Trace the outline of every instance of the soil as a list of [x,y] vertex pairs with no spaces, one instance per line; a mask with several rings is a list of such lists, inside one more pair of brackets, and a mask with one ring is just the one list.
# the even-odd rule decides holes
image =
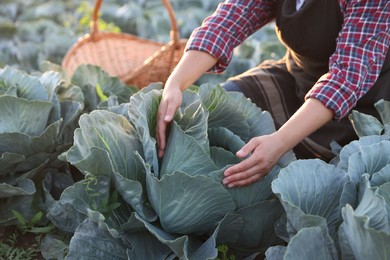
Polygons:
[[[5,244],[11,246],[15,248],[26,249],[28,249],[32,247],[39,249],[39,244],[37,241],[37,235],[33,233],[23,232],[15,227],[16,226],[6,227],[1,227],[0,225],[0,241]],[[14,236],[18,236],[14,245],[13,246],[9,240]],[[34,259],[38,260],[42,260],[44,259],[41,254],[38,254]]]

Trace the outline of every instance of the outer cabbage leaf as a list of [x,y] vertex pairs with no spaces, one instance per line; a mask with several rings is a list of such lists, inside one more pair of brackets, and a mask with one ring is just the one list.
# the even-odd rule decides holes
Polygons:
[[[199,93],[202,103],[209,112],[209,118],[208,120],[209,128],[220,127],[224,127],[240,137],[244,142],[248,142],[252,138],[258,136],[270,134],[276,131],[273,120],[269,112],[261,110],[261,109],[251,102],[241,93],[225,91],[220,85],[203,84],[199,89]],[[291,150],[279,159],[278,164],[283,167],[296,160],[296,157]]]
[[61,108],[60,101],[57,95],[58,92],[61,86],[62,81],[61,74],[53,71],[47,71],[42,74],[39,78],[39,80],[41,83],[45,88],[48,94],[48,101],[50,101],[51,102],[53,106],[51,112],[50,111],[49,124],[59,120],[61,117]]
[[264,201],[271,199],[274,195],[272,191],[271,186],[272,181],[276,178],[280,171],[280,167],[275,166],[267,175],[258,181],[250,185],[242,187],[230,188],[226,190],[231,194],[231,195],[236,204],[237,208],[239,209]]
[[[209,128],[218,127],[224,127],[228,129],[235,134],[239,136],[242,140],[247,141],[251,138],[249,124],[246,117],[244,113],[241,109],[237,109],[240,105],[237,100],[233,100],[232,95],[223,90],[221,86],[205,84],[200,87],[199,92],[200,98],[206,110],[209,111],[208,126]],[[241,102],[248,102],[243,96]]]
[[27,135],[22,133],[6,133],[0,134],[0,152],[9,152],[18,154],[23,155],[27,157],[40,153],[44,152],[49,153],[53,153],[57,145],[56,141],[58,134],[60,130],[61,121],[57,121],[46,128],[39,136],[33,137]]
[[[230,235],[234,231],[233,237],[237,236],[237,232],[240,228],[242,224],[240,221],[239,216],[235,214],[227,214],[218,224],[210,236],[206,239],[201,240],[194,236],[186,235],[181,236],[176,234],[169,233],[167,232],[159,226],[146,221],[136,214],[133,214],[129,220],[132,226],[140,228],[140,225],[163,244],[170,248],[174,255],[174,257],[181,259],[217,259],[216,237],[220,236],[226,240],[226,235]],[[144,251],[144,249],[137,247],[132,251],[138,255]],[[221,230],[227,230],[223,227],[228,227],[230,228],[228,232],[224,232]],[[143,248],[146,244],[142,244]],[[143,260],[147,258],[139,258]],[[136,232],[139,233],[140,229]],[[129,234],[135,233],[134,231]]]
[[225,215],[218,225],[217,230],[218,231],[216,239],[217,239],[217,244],[229,244],[237,242],[239,238],[240,232],[244,226],[244,221],[240,213],[235,212],[233,213],[229,213]]
[[[336,228],[340,222],[339,209],[340,211],[340,198],[343,191],[344,184],[349,180],[348,175],[343,171],[318,159],[311,159],[307,160],[300,160],[292,163],[281,170],[279,175],[272,183],[272,190],[280,199],[287,213],[287,216],[294,226],[299,229],[304,222],[302,218],[311,215],[324,217],[327,222],[330,234],[334,234]],[[298,209],[302,212],[303,216],[288,215],[292,213]]]
[[92,111],[89,115],[85,114],[80,117],[80,128],[76,129],[74,139],[74,144],[69,150],[66,157],[69,162],[74,164],[88,156],[90,152],[91,147],[97,147],[106,151],[107,151],[113,167],[117,172],[125,176],[131,176],[132,168],[128,163],[128,159],[133,157],[134,153],[137,151],[142,151],[141,145],[135,134],[135,131],[131,124],[122,116],[113,113],[108,111],[100,110],[102,111]]
[[89,217],[76,229],[75,233],[70,242],[69,251],[65,259],[110,259],[114,260],[123,259],[128,259],[127,252],[128,248],[131,248],[131,245],[125,237],[122,238],[116,230],[110,229],[104,221],[104,217],[98,212],[89,212]]
[[340,232],[344,233],[339,242],[344,255],[344,251],[346,251],[346,255],[350,256],[352,252],[355,259],[359,260],[368,259],[388,259],[390,256],[390,233],[382,230],[377,230],[367,226],[367,225],[370,220],[368,216],[357,216],[354,212],[353,208],[350,205],[346,205],[342,212],[344,221],[340,227]]
[[[78,85],[82,88],[87,85],[92,86],[95,92],[98,85],[105,96],[114,96],[118,97],[119,103],[123,103],[128,102],[130,97],[137,92],[137,88],[130,86],[125,85],[127,84],[122,83],[118,77],[111,77],[107,72],[103,71],[100,67],[93,65],[87,64],[83,64],[78,67],[74,73],[71,80],[74,85]],[[98,103],[103,100],[99,99]],[[96,92],[94,94],[96,96]]]
[[388,219],[388,214],[386,206],[386,202],[383,196],[378,196],[371,188],[368,178],[368,174],[364,174],[359,185],[359,203],[355,210],[354,215],[357,216],[367,217],[368,221],[365,225],[367,227],[385,231],[390,232],[389,224]]
[[381,120],[384,125],[386,125],[390,124],[390,101],[381,99],[382,100],[377,101],[374,105],[380,116]]
[[62,122],[59,137],[62,138],[61,143],[68,144],[72,144],[73,140],[73,133],[77,126],[76,123],[83,109],[83,105],[81,103],[72,101],[62,101],[60,104]]
[[[184,108],[184,112],[180,114],[180,119],[176,112],[175,120],[183,131],[188,135],[192,136],[205,151],[209,154],[209,139],[207,138],[208,118],[208,112],[204,108],[198,97],[198,99],[194,101]],[[186,97],[190,95],[182,95]]]
[[145,199],[145,176],[143,163],[138,158],[137,154],[142,151],[142,147],[136,135],[133,127],[123,116],[114,114],[113,112],[103,111],[94,111],[89,115],[83,115],[80,119],[80,128],[75,130],[75,143],[69,150],[66,155],[67,160],[78,168],[83,172],[90,172],[96,175],[100,174],[109,173],[116,185],[116,188],[126,201],[134,207],[141,215],[150,220],[154,220],[156,216],[154,212],[143,206]]
[[275,223],[284,212],[283,208],[278,199],[274,199],[272,200],[265,200],[240,209],[237,212],[241,217],[243,221],[243,227],[239,232],[239,236],[236,242],[232,243],[228,243],[229,247],[233,249],[236,256],[247,256],[261,251],[265,251],[268,247],[282,242],[280,238],[276,234],[274,228]]
[[0,199],[6,198],[14,196],[27,195],[31,195],[35,193],[36,189],[33,181],[29,179],[22,179],[18,181],[13,185],[10,185],[6,183],[0,183]]
[[209,128],[208,130],[208,134],[210,141],[210,146],[213,146],[220,147],[233,153],[234,154],[242,148],[245,144],[245,143],[240,137],[236,135],[226,128],[219,127],[217,128]]
[[358,136],[360,137],[372,135],[385,135],[389,136],[390,130],[390,102],[382,99],[377,101],[374,105],[380,116],[381,122],[374,116],[362,113],[356,111],[352,111],[352,113],[349,117]]
[[285,255],[287,248],[286,246],[272,246],[267,249],[265,253],[265,259],[268,260],[282,260],[284,255]]
[[341,221],[340,214],[340,201],[344,190],[344,186],[349,180],[348,175],[343,171],[330,164],[328,164],[318,159],[312,159],[310,160],[299,160],[282,169],[278,177],[272,182],[272,190],[279,198],[286,212],[288,220],[287,230],[290,230],[290,239],[297,232],[303,228],[316,226],[320,227],[327,241],[328,249],[334,258],[338,257],[333,240],[337,234],[337,229]]
[[[37,212],[37,207],[35,207],[33,203],[34,201],[34,197],[33,195],[18,195],[1,200],[0,215],[0,225],[3,226],[16,225],[19,223],[15,216],[12,212],[12,209],[22,214],[27,219],[31,219]],[[31,181],[30,179],[26,181]]]
[[45,101],[41,101],[37,100],[31,101],[28,100],[10,96],[0,96],[0,134],[4,133],[8,133],[17,132],[26,134],[30,136],[39,136],[46,128],[48,124],[49,115],[52,108],[52,103]]
[[194,137],[188,135],[178,126],[176,122],[173,122],[167,143],[164,156],[161,165],[161,169],[160,176],[173,173],[175,171],[182,171],[189,175],[205,174],[217,170],[217,168],[207,152],[201,146]]
[[366,146],[369,146],[375,143],[378,143],[384,140],[389,140],[389,137],[385,136],[365,136],[351,142],[343,147],[340,152],[339,157],[340,158],[337,167],[343,170],[348,171],[348,165],[349,157],[353,154],[360,151],[365,149]]
[[145,161],[152,166],[152,170],[157,177],[159,173],[159,168],[157,154],[155,135],[156,117],[161,97],[161,91],[150,88],[148,92],[145,91],[137,93],[137,94],[131,97],[129,107],[128,114],[129,120],[136,130],[138,138],[139,138],[143,147]]
[[6,153],[2,153],[0,157],[0,177],[4,175],[4,176],[15,169],[19,163],[23,161],[26,157],[23,155],[18,154],[14,153],[4,152]]
[[387,212],[388,222],[390,225],[390,182],[387,182],[379,187],[376,192],[377,192],[378,195],[383,197],[385,201],[385,205]]
[[382,121],[384,130],[383,134],[389,136],[390,134],[390,101],[388,101],[381,99],[374,104],[376,109],[378,112]]
[[147,174],[147,183],[149,199],[152,205],[159,217],[163,229],[169,232],[181,234],[202,233],[208,233],[216,227],[218,222],[228,213],[232,213],[236,207],[231,197],[222,185],[211,178],[202,175],[190,176],[183,172],[175,171],[174,173],[165,175],[159,180],[151,174]]
[[291,260],[297,259],[304,260],[310,260],[314,259],[323,260],[329,260],[334,259],[331,253],[327,247],[327,241],[319,227],[308,227],[300,230],[290,241],[287,247],[276,247],[268,249],[266,253],[266,260],[277,260],[281,259],[286,260]]
[[[233,154],[233,153],[222,148],[216,147],[210,147],[210,157],[218,169],[217,171],[220,172],[220,169],[227,168],[225,167],[228,166],[236,164],[242,161],[242,159]],[[218,173],[211,173],[213,174],[209,174],[209,176],[214,176],[219,180],[221,179]]]
[[48,217],[51,221],[54,224],[61,230],[71,232],[75,232],[75,228],[81,224],[88,216],[88,210],[98,210],[105,214],[105,212],[110,195],[110,178],[108,172],[104,175],[94,176],[91,174],[87,174],[85,178],[82,180],[65,189],[61,195],[59,201],[55,201],[53,205],[49,208]]
[[[390,164],[390,141],[385,140],[380,142],[365,146],[366,147],[360,149],[360,151],[353,154],[349,157],[348,168],[348,173],[351,177],[351,181],[356,184],[360,181],[361,176],[367,172],[370,176],[370,177],[374,174],[379,172],[383,168]],[[387,174],[382,172],[382,175]]]
[[65,254],[68,250],[68,246],[65,241],[62,240],[56,236],[52,234],[46,234],[42,239],[40,245],[40,252],[43,258],[46,259],[63,259]]
[[359,137],[374,135],[379,135],[383,132],[384,128],[382,124],[376,117],[369,115],[353,110],[349,117],[354,129],[358,136]]
[[28,75],[25,72],[17,70],[7,66],[3,69],[0,70],[0,88],[3,89],[16,88],[17,92],[17,96],[25,99],[32,100],[50,101],[46,88],[42,85],[38,78]]

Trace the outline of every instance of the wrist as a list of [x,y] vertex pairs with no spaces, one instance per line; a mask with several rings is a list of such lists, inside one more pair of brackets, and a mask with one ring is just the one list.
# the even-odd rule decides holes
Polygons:
[[286,152],[292,149],[298,144],[305,138],[321,127],[330,120],[332,119],[333,115],[332,111],[325,107],[320,101],[313,99],[308,99],[301,107],[280,129],[274,133],[277,141],[285,147],[281,148]]
[[271,134],[272,138],[275,140],[274,145],[275,150],[279,156],[280,157],[289,151],[297,144],[296,141],[292,140],[290,135],[287,134],[283,131],[278,130],[278,131],[275,132]]

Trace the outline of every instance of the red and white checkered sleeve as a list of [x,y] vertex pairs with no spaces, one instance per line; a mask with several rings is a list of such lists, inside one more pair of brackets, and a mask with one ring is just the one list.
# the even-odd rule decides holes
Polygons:
[[336,50],[329,60],[329,72],[319,79],[312,89],[307,93],[306,98],[315,98],[319,100],[327,107],[333,111],[335,119],[340,119],[346,116],[353,108],[361,97],[367,93],[369,89],[373,86],[378,77],[380,72],[390,45],[390,1],[386,0],[367,1],[355,0],[343,1],[344,21],[343,27],[338,37]]
[[225,70],[231,60],[234,48],[242,43],[245,39],[274,18],[274,0],[228,0],[223,3],[220,3],[214,13],[203,21],[202,25],[193,31],[187,45],[186,50],[197,50],[206,52],[218,58],[218,63],[210,70],[214,72],[221,72]]

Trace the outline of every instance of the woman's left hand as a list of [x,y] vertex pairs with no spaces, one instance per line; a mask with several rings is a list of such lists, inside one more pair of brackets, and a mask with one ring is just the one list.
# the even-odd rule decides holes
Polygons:
[[270,135],[266,135],[253,138],[235,154],[241,158],[248,156],[245,160],[225,170],[224,175],[223,184],[230,188],[233,187],[245,186],[253,183],[259,180],[267,174],[274,167],[278,160],[283,154],[285,150],[281,141],[276,139],[276,135],[272,134]]

